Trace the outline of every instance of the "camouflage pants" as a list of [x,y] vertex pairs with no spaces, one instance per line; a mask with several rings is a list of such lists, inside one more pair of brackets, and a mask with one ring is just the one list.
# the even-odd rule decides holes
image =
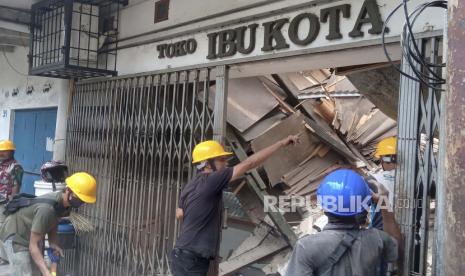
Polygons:
[[23,250],[18,251],[13,245],[12,239],[10,238],[3,242],[0,241],[1,253],[6,256],[6,260],[8,260],[10,268],[11,276],[40,276],[41,274],[37,268],[33,260],[32,259],[28,249],[26,248]]

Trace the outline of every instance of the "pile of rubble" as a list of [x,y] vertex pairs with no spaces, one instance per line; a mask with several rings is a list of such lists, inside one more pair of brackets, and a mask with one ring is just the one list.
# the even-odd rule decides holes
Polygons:
[[[317,70],[313,71],[234,79],[229,80],[228,91],[227,121],[247,152],[256,152],[291,134],[300,136],[301,143],[295,146],[282,149],[265,162],[260,176],[266,185],[264,192],[275,195],[285,195],[314,196],[321,181],[331,171],[344,167],[356,168],[364,172],[377,169],[373,156],[376,144],[384,138],[397,135],[396,122],[384,114],[358,91],[346,77],[332,74],[330,70]],[[250,263],[261,258],[264,263],[270,263],[262,270],[272,274],[285,262],[290,250],[283,250],[285,242],[272,240],[269,236],[273,224],[263,210],[256,211],[263,206],[261,201],[254,202],[243,182],[237,186],[234,192],[251,221],[255,223],[256,227],[251,237],[235,250],[220,266],[221,276],[234,271],[243,264]],[[315,222],[322,214],[321,210],[308,210],[304,208],[297,215],[282,213],[285,218],[299,236],[315,231]],[[213,103],[215,95],[215,86],[211,86],[209,96],[209,104]],[[253,259],[248,255],[251,250],[258,250]],[[265,250],[262,244],[274,244],[273,248],[269,247]]]
[[[314,71],[236,79],[229,80],[228,104],[227,122],[234,128],[236,132],[253,151],[258,151],[291,134],[299,134],[302,142],[297,146],[281,150],[264,164],[264,168],[270,188],[279,185],[287,195],[307,195],[312,193],[318,188],[320,180],[330,172],[338,168],[348,166],[371,169],[377,168],[372,159],[376,144],[384,138],[396,135],[396,122],[384,114],[368,100],[360,94],[347,78],[331,74],[329,70],[318,70]],[[216,88],[212,86],[210,96],[213,100]]]

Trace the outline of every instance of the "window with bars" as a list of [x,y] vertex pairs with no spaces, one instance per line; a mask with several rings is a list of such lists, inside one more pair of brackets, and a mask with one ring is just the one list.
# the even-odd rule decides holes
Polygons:
[[119,7],[127,1],[113,0],[44,0],[33,5],[31,9],[30,41],[29,57],[29,74],[42,76],[62,78],[83,78],[110,75],[116,75],[117,36]]

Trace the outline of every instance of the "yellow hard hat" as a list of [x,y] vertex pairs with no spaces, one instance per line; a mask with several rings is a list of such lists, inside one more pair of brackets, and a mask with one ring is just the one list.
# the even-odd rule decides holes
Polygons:
[[12,151],[16,150],[15,144],[12,141],[8,140],[4,140],[0,141],[0,151]]
[[222,156],[227,156],[233,154],[230,152],[226,152],[221,144],[220,145],[217,141],[211,140],[207,141],[205,141],[200,143],[196,145],[193,151],[193,162],[191,163],[197,163],[210,159]]
[[65,180],[66,184],[66,187],[70,188],[73,193],[81,200],[86,203],[96,203],[96,196],[97,184],[95,178],[91,175],[87,173],[83,172],[79,172],[72,175]]
[[396,146],[397,142],[397,138],[395,137],[388,137],[390,138],[386,138],[379,142],[379,143],[376,149],[375,156],[378,160],[381,156],[391,155],[395,155],[397,152]]

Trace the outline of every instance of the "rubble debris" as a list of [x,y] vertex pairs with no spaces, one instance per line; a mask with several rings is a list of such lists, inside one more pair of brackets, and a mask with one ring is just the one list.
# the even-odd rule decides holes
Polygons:
[[267,173],[270,184],[273,186],[281,182],[281,177],[292,169],[297,166],[308,157],[319,144],[319,139],[317,138],[306,129],[302,114],[297,112],[290,116],[251,142],[252,149],[256,152],[290,135],[295,135],[299,134],[301,142],[293,147],[281,149],[264,163],[264,168]]
[[[263,164],[263,176],[255,171],[253,178],[260,178],[260,189],[266,194],[292,196],[297,195],[311,198],[313,208],[300,208],[298,217],[281,212],[281,217],[287,219],[288,224],[298,224],[288,230],[298,236],[315,233],[325,225],[325,217],[321,209],[315,208],[316,198],[316,191],[324,177],[331,172],[340,168],[356,168],[364,172],[377,169],[373,154],[379,141],[387,137],[395,136],[397,132],[396,122],[383,113],[357,90],[345,76],[337,76],[327,69],[231,80],[229,84],[228,113],[227,120],[235,129],[235,135],[242,138],[231,142],[238,143],[256,152],[289,135],[300,135],[301,143],[295,146],[280,150]],[[266,266],[261,270],[273,273],[283,269],[290,251],[284,234],[273,225],[268,214],[263,209],[262,202],[252,190],[242,179],[231,194],[237,197],[247,217],[240,216],[256,229],[232,254],[229,258],[220,264],[220,275],[231,273],[260,260]],[[211,102],[213,102],[215,87],[211,86],[209,96]],[[246,182],[252,181],[250,175],[245,177]],[[263,103],[258,111],[256,102]],[[245,150],[240,158],[246,158]],[[230,217],[238,218],[237,214]]]
[[268,216],[265,220],[266,223],[262,223],[257,226],[254,231],[232,254],[227,260],[220,263],[219,268],[219,275],[226,275],[268,256],[275,254],[288,247],[288,245],[286,241],[280,237],[276,230],[271,225],[272,223]]
[[[270,112],[278,106],[278,102],[268,91],[263,84],[262,80],[256,77],[248,77],[250,78],[232,79],[228,81],[228,92],[227,121],[241,132],[244,132]],[[209,106],[212,110],[215,96],[215,87],[214,85],[210,87],[209,100]],[[277,88],[275,93],[279,94],[280,92]],[[256,105],[258,101],[260,104]]]

